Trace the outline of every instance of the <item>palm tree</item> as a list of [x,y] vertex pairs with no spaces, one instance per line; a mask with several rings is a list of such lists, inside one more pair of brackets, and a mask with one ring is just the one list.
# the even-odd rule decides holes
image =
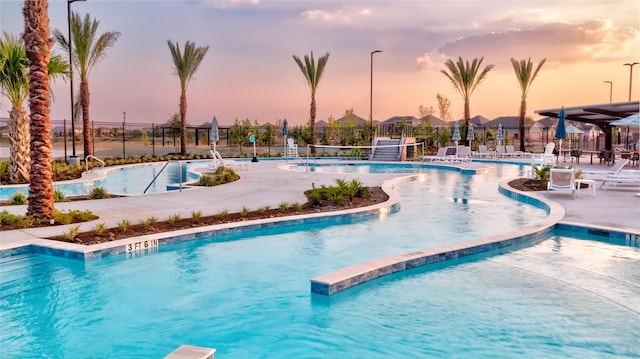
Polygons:
[[[89,110],[90,102],[90,97],[88,76],[98,62],[106,57],[106,50],[114,45],[121,33],[113,31],[104,33],[98,36],[97,32],[99,24],[99,20],[91,19],[89,14],[85,15],[84,19],[81,19],[79,14],[73,13],[71,17],[71,31],[73,42],[73,64],[75,69],[79,73],[80,81],[80,100],[82,112],[83,128],[84,156],[93,155],[93,149],[91,131]],[[54,36],[58,43],[68,55],[69,53],[69,41],[64,36],[61,31],[56,29],[54,32]]]
[[518,61],[513,58],[510,59],[512,64],[521,89],[520,119],[519,120],[520,146],[520,151],[525,151],[525,143],[524,138],[526,107],[526,99],[528,91],[542,66],[546,62],[546,58],[542,59],[534,71],[533,70],[533,64],[531,63],[531,59]]
[[[5,32],[0,40],[0,87],[3,93],[9,100],[12,106],[10,111],[8,124],[10,145],[10,160],[9,173],[11,181],[22,183],[29,183],[29,173],[31,165],[30,154],[30,145],[29,122],[24,104],[29,94],[28,61],[22,40]],[[68,64],[58,55],[52,54],[48,66],[49,78],[54,79],[59,76],[68,74]]]
[[51,54],[50,50],[51,46],[47,0],[31,0],[24,3],[23,12],[25,23],[25,30],[23,36],[27,58],[29,62],[29,96],[31,151],[32,166],[30,170],[29,197],[27,215],[33,216],[41,220],[52,219],[54,210],[54,202],[50,113],[50,105],[48,67]]
[[200,65],[210,46],[196,47],[195,43],[188,41],[185,43],[184,52],[181,52],[179,43],[173,43],[168,39],[168,44],[177,74],[179,78],[181,91],[179,108],[180,112],[181,128],[180,139],[181,137],[181,155],[187,155],[186,117],[187,109],[186,89],[190,81]]
[[479,72],[480,67],[483,61],[483,57],[479,59],[474,58],[471,64],[459,57],[457,62],[455,64],[450,58],[444,63],[449,72],[442,70],[440,71],[446,76],[447,76],[454,86],[462,96],[464,101],[464,116],[466,127],[465,134],[463,134],[462,138],[466,139],[466,131],[468,130],[470,122],[470,115],[469,100],[471,95],[490,70],[495,66],[493,65],[487,65],[483,70]]
[[[315,129],[316,107],[316,103],[315,96],[317,87],[326,67],[327,62],[330,54],[328,52],[323,56],[318,59],[318,63],[316,64],[314,59],[313,52],[309,55],[304,55],[304,64],[298,56],[293,55],[293,59],[298,65],[306,80],[311,90],[310,119],[310,143],[315,145]],[[313,154],[317,153],[315,147],[311,147],[311,153]]]

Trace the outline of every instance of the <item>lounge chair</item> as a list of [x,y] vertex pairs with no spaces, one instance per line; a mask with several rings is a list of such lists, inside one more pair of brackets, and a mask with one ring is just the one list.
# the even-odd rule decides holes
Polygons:
[[575,173],[573,169],[555,168],[551,168],[549,175],[549,181],[547,185],[547,195],[552,191],[564,193],[571,193],[574,198],[575,198],[576,187],[575,182]]
[[482,158],[487,157],[485,158],[489,158],[493,157],[493,153],[490,151],[489,151],[487,146],[485,145],[480,145],[478,146],[478,150],[477,152],[473,152],[473,157]]
[[629,161],[629,159],[621,159],[614,165],[608,170],[590,170],[586,169],[582,170],[583,176],[588,177],[594,177],[597,179],[602,179],[607,176],[619,174],[627,164]]
[[462,146],[460,147],[459,147],[456,155],[454,159],[454,161],[467,162],[471,161],[470,152],[470,147]]
[[532,154],[531,158],[532,162],[532,166],[550,166],[555,164],[553,152],[555,148],[555,143],[551,142],[545,146],[545,152],[541,154]]
[[604,190],[620,186],[633,186],[637,187],[640,186],[640,171],[636,170],[621,170],[615,173],[606,175],[603,180],[601,187]]
[[231,160],[224,160],[218,151],[209,150],[213,157],[212,161],[208,165],[209,168],[213,170],[220,166],[229,167],[236,169],[249,169],[249,166],[247,162],[242,162]]
[[506,155],[506,150],[504,145],[497,145],[495,151],[497,159],[498,158],[504,158]]
[[421,157],[421,161],[425,161],[430,160],[431,162],[436,161],[444,161],[446,158],[449,147],[440,147],[437,152],[436,155],[430,156],[423,156]]
[[506,149],[505,156],[509,156],[513,158],[522,156],[525,154],[521,151],[516,151],[513,145],[509,145],[505,146]]

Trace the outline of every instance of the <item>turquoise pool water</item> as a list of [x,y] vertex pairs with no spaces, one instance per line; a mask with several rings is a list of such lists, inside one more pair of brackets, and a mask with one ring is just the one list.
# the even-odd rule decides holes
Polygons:
[[444,357],[576,357],[640,357],[637,339],[640,328],[640,316],[638,312],[640,253],[638,248],[595,241],[593,237],[577,238],[569,233],[555,233],[537,246],[497,255],[485,255],[386,277],[328,298],[309,294],[309,278],[364,260],[504,232],[530,225],[546,216],[543,211],[499,195],[495,185],[499,178],[518,175],[518,166],[502,166],[494,172],[472,176],[450,171],[428,170],[421,179],[398,186],[402,198],[401,209],[396,213],[340,225],[316,225],[237,234],[215,240],[205,239],[160,248],[158,253],[139,257],[115,256],[85,263],[40,255],[27,255],[5,258],[0,266],[0,358],[38,357],[117,358],[162,357],[184,343],[217,348],[216,358],[299,357],[335,358]]
[[[130,165],[108,169],[107,177],[89,181],[72,181],[58,182],[54,183],[54,188],[62,191],[68,196],[87,194],[95,187],[104,187],[110,194],[133,195],[140,195],[144,194],[145,189],[150,185],[154,177],[159,174],[158,178],[149,188],[146,193],[154,193],[167,191],[167,186],[179,183],[180,175],[181,170],[183,182],[192,181],[198,177],[189,171],[196,167],[206,167],[208,160],[200,160],[198,161],[181,161],[182,168],[175,163],[171,163],[160,173],[164,163],[153,163],[134,165]],[[0,200],[5,200],[10,199],[12,195],[18,191],[28,194],[28,186],[24,185],[20,186],[0,186]]]

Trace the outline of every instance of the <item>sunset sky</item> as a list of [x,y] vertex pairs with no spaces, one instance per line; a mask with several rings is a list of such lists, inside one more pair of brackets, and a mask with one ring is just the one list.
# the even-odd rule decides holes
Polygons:
[[[211,47],[187,91],[189,124],[197,125],[209,121],[215,115],[223,126],[247,118],[264,123],[286,118],[291,124],[303,124],[309,117],[310,91],[291,55],[303,56],[313,51],[317,58],[329,51],[330,58],[317,92],[317,121],[341,117],[348,108],[363,118],[369,119],[370,71],[370,51],[383,50],[374,56],[373,74],[373,118],[381,121],[396,115],[418,115],[419,105],[437,107],[436,94],[441,93],[452,101],[452,114],[455,119],[463,117],[463,103],[460,96],[441,72],[445,59],[484,57],[484,65],[496,65],[471,98],[471,114],[489,117],[519,115],[520,90],[509,59],[547,60],[529,93],[527,115],[539,119],[534,110],[609,102],[609,81],[613,82],[613,102],[628,101],[630,68],[623,63],[640,62],[639,7],[638,0],[607,0],[481,1],[477,0],[417,1],[273,1],[269,0],[147,1],[89,0],[72,4],[72,10],[100,20],[99,32],[118,31],[122,34],[106,58],[90,73],[91,119],[95,121],[122,121],[124,111],[128,122],[162,123],[179,110],[179,81],[175,73],[166,40],[178,41],[182,46],[187,40]],[[2,31],[17,35],[23,31],[22,1],[1,0],[0,21]],[[52,107],[52,120],[69,119],[69,84],[60,81],[54,85],[55,102]],[[51,28],[67,33],[67,1],[49,1]],[[640,70],[640,65],[633,67],[633,101],[639,98]],[[0,105],[1,117],[8,117],[9,106],[4,97]]]

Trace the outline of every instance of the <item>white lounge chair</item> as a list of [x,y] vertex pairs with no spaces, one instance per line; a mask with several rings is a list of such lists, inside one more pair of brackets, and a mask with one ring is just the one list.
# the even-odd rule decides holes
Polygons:
[[247,162],[242,162],[231,160],[224,160],[218,151],[209,150],[213,157],[212,161],[208,165],[209,168],[213,170],[220,166],[229,167],[236,169],[249,169],[249,166]]
[[629,159],[621,159],[608,170],[592,170],[586,169],[582,170],[583,176],[588,177],[595,177],[595,179],[602,179],[607,176],[612,175],[619,174],[627,164],[629,161]]
[[640,186],[640,171],[636,170],[622,170],[617,173],[608,175],[604,178],[602,183],[601,188],[605,190],[616,187],[621,186],[632,186],[636,187]]
[[532,162],[532,166],[551,166],[555,164],[553,152],[555,148],[555,143],[551,142],[545,146],[544,153],[540,154],[532,154],[531,158]]
[[571,193],[574,198],[575,198],[576,187],[575,182],[575,173],[573,169],[555,168],[551,168],[549,175],[549,181],[547,185],[547,195],[552,191],[564,193]]
[[460,147],[459,147],[456,155],[454,159],[456,161],[464,162],[468,162],[471,161],[470,152],[470,147],[462,146]]
[[506,150],[504,145],[497,145],[495,151],[497,159],[498,158],[504,158],[506,154]]
[[487,146],[485,145],[479,145],[478,147],[478,151],[473,153],[473,157],[482,158],[489,158],[493,157],[493,153],[490,151],[489,151]]
[[436,161],[443,161],[446,157],[447,152],[449,147],[440,147],[437,152],[436,155],[430,156],[429,155],[421,157],[421,161],[425,161],[430,160],[431,162]]

